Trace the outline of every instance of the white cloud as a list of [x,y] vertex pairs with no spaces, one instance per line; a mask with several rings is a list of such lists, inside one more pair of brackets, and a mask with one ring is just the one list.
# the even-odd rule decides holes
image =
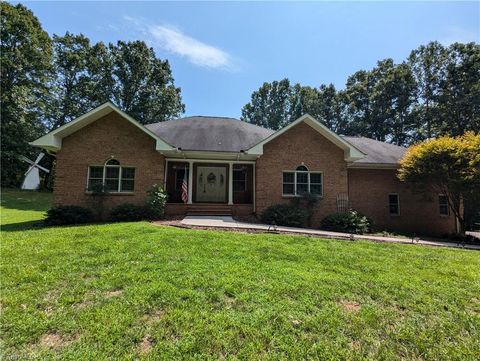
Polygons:
[[464,43],[473,42],[480,42],[480,36],[478,32],[473,31],[458,27],[451,26],[447,30],[446,35],[440,39],[440,42],[445,45],[449,45],[456,42]]
[[202,42],[189,36],[170,26],[165,26],[155,25],[148,28],[155,41],[160,47],[170,52],[187,58],[192,63],[196,65],[212,68],[227,68],[231,66],[231,60],[229,54],[220,49]]
[[138,19],[127,16],[123,18],[136,26],[137,29],[142,35],[147,37],[147,40],[151,46],[160,48],[166,51],[180,56],[186,58],[190,62],[195,65],[208,68],[223,69],[233,69],[233,64],[232,57],[225,51],[196,39],[190,36],[185,34],[180,30],[170,25],[148,25]]

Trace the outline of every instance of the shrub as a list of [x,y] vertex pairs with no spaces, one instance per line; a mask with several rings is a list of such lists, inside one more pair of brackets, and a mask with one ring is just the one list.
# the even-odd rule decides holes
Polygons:
[[161,185],[154,184],[147,192],[146,202],[149,212],[149,218],[162,218],[165,214],[165,207],[167,200],[167,194]]
[[136,205],[128,203],[124,203],[117,206],[112,209],[110,213],[110,220],[118,222],[131,221],[135,221],[144,220],[149,218],[149,212],[148,207]]
[[372,230],[372,224],[371,220],[367,217],[355,211],[351,210],[343,213],[336,213],[329,215],[322,220],[322,229],[331,231],[335,231],[349,233],[361,234],[369,232]]
[[320,199],[319,195],[314,193],[308,192],[303,192],[300,197],[297,197],[292,200],[292,204],[300,208],[306,209],[308,212],[307,223],[308,227],[311,227],[313,214],[316,207]]
[[304,225],[308,219],[309,215],[309,211],[296,205],[292,204],[279,204],[268,207],[264,212],[261,217],[262,222],[269,224],[272,224],[285,226],[300,227]]
[[88,223],[94,221],[94,216],[92,212],[88,209],[83,207],[77,206],[68,206],[60,206],[52,208],[47,211],[47,216],[44,222],[47,225],[58,225],[81,224]]

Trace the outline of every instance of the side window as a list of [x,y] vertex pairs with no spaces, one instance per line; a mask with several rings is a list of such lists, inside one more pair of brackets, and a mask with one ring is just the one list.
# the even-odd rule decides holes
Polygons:
[[97,186],[101,186],[103,183],[103,177],[104,167],[102,166],[90,166],[89,169],[88,190],[92,190],[93,189]]
[[89,166],[87,188],[88,190],[92,190],[97,186],[103,186],[107,192],[134,192],[135,168],[131,167],[124,167],[115,159],[110,159],[102,166]]
[[175,169],[175,190],[177,191],[182,189],[182,186],[185,175],[185,169]]
[[283,194],[286,195],[294,195],[295,193],[295,173],[293,172],[284,172],[283,175]]
[[446,195],[439,195],[439,214],[442,215],[449,215],[449,210],[448,199]]
[[323,174],[320,172],[311,171],[304,165],[302,165],[297,167],[295,171],[284,171],[283,174],[282,194],[285,196],[299,196],[303,194],[308,192],[323,196]]
[[399,215],[400,213],[399,195],[397,194],[389,194],[388,198],[389,202],[389,211],[390,215]]
[[242,167],[236,168],[234,166],[233,173],[233,191],[236,192],[243,192],[247,190],[247,174],[246,167]]

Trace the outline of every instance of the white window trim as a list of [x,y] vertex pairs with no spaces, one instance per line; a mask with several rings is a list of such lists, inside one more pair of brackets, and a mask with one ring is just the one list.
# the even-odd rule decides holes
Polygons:
[[447,197],[447,195],[445,194],[438,194],[438,201],[439,209],[438,207],[439,215],[442,217],[449,217],[450,215],[450,206],[448,202],[448,197],[447,200],[447,213],[445,214],[441,213],[441,208],[440,197]]
[[[90,171],[91,167],[103,167],[102,178],[102,183],[105,188],[106,174],[106,167],[113,168],[119,168],[118,186],[116,191],[108,191],[107,194],[133,194],[135,190],[135,178],[127,178],[127,180],[134,180],[134,190],[130,191],[122,191],[121,186],[123,178],[123,168],[130,168],[137,169],[133,166],[119,164],[117,165],[107,165],[107,163],[114,158],[106,160],[103,165],[99,164],[94,164],[88,165],[87,170],[87,176],[86,193],[93,193],[89,189],[90,175]],[[94,179],[99,179],[98,177]]]
[[[302,195],[297,193],[297,173],[306,173],[308,176],[308,192],[311,192],[311,187],[310,174],[320,174],[321,176],[321,193],[317,195],[321,198],[323,198],[324,192],[324,181],[323,172],[321,171],[307,171],[287,170],[283,170],[281,175],[282,179],[281,178],[282,184],[282,197],[302,197],[300,196]],[[294,183],[293,181],[294,189],[294,194],[287,194],[283,193],[283,186],[285,183],[283,180],[283,174],[285,173],[294,173]],[[291,184],[293,183],[289,182],[285,184]],[[319,183],[314,183],[317,184]]]
[[[401,214],[400,201],[400,197],[398,193],[389,193],[388,196],[388,207],[389,215],[392,216],[400,216]],[[391,213],[390,210],[390,205],[393,203],[390,203],[390,196],[392,195],[396,195],[397,197],[397,204],[398,212],[396,213]]]

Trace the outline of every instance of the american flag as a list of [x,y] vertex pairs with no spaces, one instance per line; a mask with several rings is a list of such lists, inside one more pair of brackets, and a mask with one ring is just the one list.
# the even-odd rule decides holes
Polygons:
[[187,175],[186,167],[185,169],[184,176],[182,184],[182,193],[181,197],[183,202],[186,203],[188,202],[188,192]]

